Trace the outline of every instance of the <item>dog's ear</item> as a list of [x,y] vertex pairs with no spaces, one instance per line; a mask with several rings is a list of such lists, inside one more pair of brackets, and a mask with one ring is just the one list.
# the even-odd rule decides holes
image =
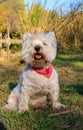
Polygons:
[[23,42],[22,46],[22,50],[21,55],[24,60],[24,58],[25,54],[28,43],[28,41],[32,35],[33,34],[31,34],[27,32],[28,33],[26,33],[23,35],[22,44]]
[[55,33],[54,32],[50,32],[46,34],[48,34],[49,37],[50,35],[50,37],[55,39]]
[[23,36],[22,42],[23,41],[22,47],[23,49],[26,48],[27,43],[26,40],[28,40],[32,35],[31,34],[27,32],[27,34],[26,32]]
[[48,32],[47,34],[48,38],[55,49],[57,49],[57,44],[55,34],[54,32]]
[[26,32],[23,36],[23,42],[31,37],[31,34],[27,32],[27,34]]

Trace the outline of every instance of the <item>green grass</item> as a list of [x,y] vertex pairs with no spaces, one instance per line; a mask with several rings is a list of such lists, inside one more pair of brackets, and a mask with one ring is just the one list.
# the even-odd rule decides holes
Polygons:
[[[0,63],[0,130],[83,130],[83,54],[67,54],[62,53],[58,54],[56,59],[53,63],[59,75],[60,87],[60,101],[67,106],[65,107],[67,108],[58,110],[53,110],[50,108],[43,108],[45,109],[40,108],[35,110],[32,108],[30,108],[30,111],[23,114],[19,114],[16,112],[15,111],[11,112],[5,111],[1,109],[4,106],[8,96],[11,91],[16,85],[18,82],[20,74],[24,67],[24,65],[20,65],[19,62],[20,59],[19,56],[14,57],[10,58],[2,63]],[[53,116],[48,116],[51,114],[53,114]],[[59,113],[58,115],[56,114]]]

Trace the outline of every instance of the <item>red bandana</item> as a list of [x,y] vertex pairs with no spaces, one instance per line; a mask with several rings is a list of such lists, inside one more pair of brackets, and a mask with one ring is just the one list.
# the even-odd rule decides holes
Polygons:
[[37,69],[37,68],[31,66],[32,69],[38,73],[48,78],[50,78],[52,73],[53,68],[51,64],[49,67],[41,69]]
[[[52,73],[53,68],[51,64],[49,65],[51,66],[41,69],[39,69],[35,67],[30,66],[33,70],[42,75],[48,78],[50,78]],[[21,64],[25,63],[25,61],[23,60],[21,60],[20,63]]]

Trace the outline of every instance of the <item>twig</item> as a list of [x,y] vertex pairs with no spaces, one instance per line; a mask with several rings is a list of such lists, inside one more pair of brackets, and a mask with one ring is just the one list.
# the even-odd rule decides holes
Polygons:
[[58,113],[50,114],[47,116],[51,117],[58,116],[66,114],[73,112],[73,110],[69,110],[71,111],[66,111]]

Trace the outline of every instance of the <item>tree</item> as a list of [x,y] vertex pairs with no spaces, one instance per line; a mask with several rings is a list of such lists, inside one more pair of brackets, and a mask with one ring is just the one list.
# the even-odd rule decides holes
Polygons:
[[3,2],[0,4],[0,15],[1,21],[0,23],[3,25],[0,27],[0,31],[4,31],[5,29],[5,31],[10,33],[12,32],[16,32],[20,34],[21,36],[22,34],[25,30],[26,29],[24,25],[25,25],[24,23],[26,20],[25,5],[23,0],[15,0],[17,1],[13,0],[7,0]]

